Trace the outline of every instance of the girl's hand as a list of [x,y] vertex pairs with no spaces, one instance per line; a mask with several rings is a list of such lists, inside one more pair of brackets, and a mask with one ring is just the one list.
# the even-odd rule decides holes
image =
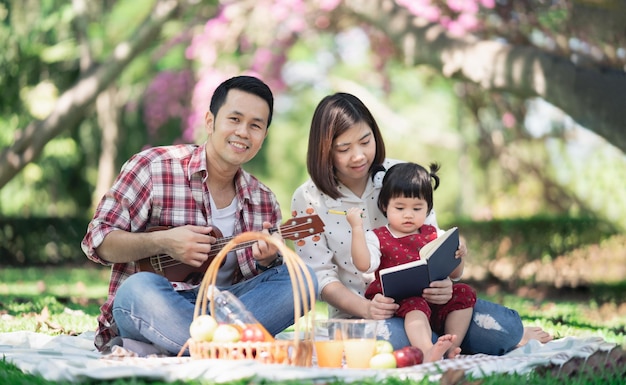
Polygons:
[[399,306],[392,298],[386,297],[379,293],[378,293],[369,301],[369,305],[367,310],[367,314],[365,318],[379,320],[383,320],[392,317],[395,313]]
[[452,297],[452,281],[448,278],[440,281],[435,281],[431,282],[430,287],[425,289],[424,290],[422,296],[426,301],[430,303],[439,305],[446,304]]
[[455,253],[455,257],[458,259],[461,258],[461,259],[466,257],[467,255],[467,247],[463,241],[464,240],[460,240],[459,246]]
[[357,207],[353,207],[348,210],[347,210],[346,214],[347,220],[351,227],[353,228],[362,226],[363,222],[362,220],[362,216],[363,210]]

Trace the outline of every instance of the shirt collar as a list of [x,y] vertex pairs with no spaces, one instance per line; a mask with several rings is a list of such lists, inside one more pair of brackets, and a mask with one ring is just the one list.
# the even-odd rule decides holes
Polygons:
[[[236,195],[240,202],[247,200],[255,203],[259,203],[260,199],[255,199],[256,195],[252,193],[257,187],[250,174],[245,171],[240,167],[235,175],[235,185]],[[196,174],[200,173],[202,176],[202,182],[205,183],[208,176],[207,168],[206,149],[207,142],[205,142],[193,150],[188,167],[188,176],[190,179]]]
[[201,145],[196,147],[193,151],[188,165],[188,177],[191,181],[191,179],[196,173],[201,173],[203,183],[206,183],[207,173],[206,150],[206,142]]
[[380,189],[381,186],[378,185],[371,180],[369,177],[368,180],[362,196],[363,197],[358,197],[348,188],[341,182],[338,182],[338,190],[342,195],[338,199],[334,199],[330,197],[327,197],[326,202],[327,207],[331,208],[336,207],[340,207],[344,202],[349,203],[360,203],[372,194],[376,189]]

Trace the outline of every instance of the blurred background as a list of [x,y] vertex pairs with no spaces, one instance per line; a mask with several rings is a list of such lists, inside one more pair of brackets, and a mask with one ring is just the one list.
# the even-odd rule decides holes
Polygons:
[[326,95],[340,91],[356,94],[371,109],[383,131],[389,157],[423,163],[441,162],[441,184],[435,195],[435,206],[441,227],[460,226],[471,250],[467,276],[473,279],[575,288],[595,284],[624,286],[626,274],[626,112],[626,3],[614,0],[367,0],[249,0],[235,1],[163,0],[71,0],[4,0],[0,2],[0,192],[0,266],[18,266],[86,263],[79,244],[99,198],[111,185],[124,161],[144,148],[175,143],[201,143],[207,137],[202,122],[214,88],[225,79],[240,74],[256,75],[269,83],[276,97],[274,120],[261,153],[245,167],[276,192],[287,219],[292,191],[308,178],[305,161],[310,121],[315,106]]

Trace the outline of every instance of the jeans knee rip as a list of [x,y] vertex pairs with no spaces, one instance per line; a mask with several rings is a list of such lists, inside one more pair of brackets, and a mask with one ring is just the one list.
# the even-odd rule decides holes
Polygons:
[[503,329],[501,325],[491,315],[482,313],[476,313],[473,318],[474,323],[478,326],[484,329],[491,330],[495,330],[502,331]]
[[387,324],[383,322],[379,322],[377,329],[377,336],[387,341],[389,341],[391,336],[391,332]]

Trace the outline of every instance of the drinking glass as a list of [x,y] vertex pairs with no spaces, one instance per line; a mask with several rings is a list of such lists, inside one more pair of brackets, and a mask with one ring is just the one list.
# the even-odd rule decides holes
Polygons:
[[376,339],[377,331],[378,321],[374,320],[359,319],[357,320],[342,320],[342,329],[343,341],[346,364],[347,368],[369,368],[369,362],[375,352]]
[[342,338],[342,329],[341,325],[343,320],[335,319],[320,319],[315,321],[315,330],[316,334],[315,341],[315,347],[317,359],[317,364],[319,367],[342,368],[344,348]]

